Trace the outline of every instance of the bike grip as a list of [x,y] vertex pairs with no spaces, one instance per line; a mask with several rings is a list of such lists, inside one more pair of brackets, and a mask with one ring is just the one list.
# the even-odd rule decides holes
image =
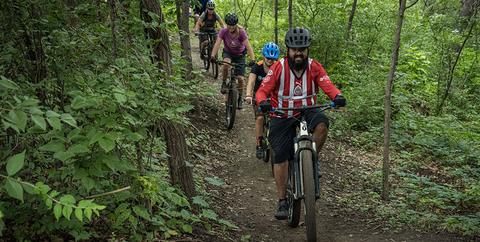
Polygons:
[[[330,103],[331,107],[335,107],[335,103],[333,102]],[[345,105],[347,105],[347,101],[345,101]]]

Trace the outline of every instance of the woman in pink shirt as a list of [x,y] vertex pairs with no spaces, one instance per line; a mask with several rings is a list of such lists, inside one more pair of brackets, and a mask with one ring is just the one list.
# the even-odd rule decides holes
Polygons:
[[[231,63],[245,63],[247,50],[251,60],[249,64],[251,66],[255,63],[254,54],[245,31],[245,30],[238,25],[238,16],[234,13],[228,13],[225,18],[225,23],[227,24],[227,28],[225,28],[220,31],[211,55],[212,62],[216,61],[214,56],[216,55],[223,39],[224,47],[222,57],[224,62]],[[239,95],[238,100],[238,109],[243,109],[243,97],[245,66],[241,67],[235,67],[234,75],[237,75],[238,81],[238,91]],[[221,90],[222,95],[226,93],[226,81],[228,74],[229,65],[225,64],[222,69],[222,74],[223,80]]]

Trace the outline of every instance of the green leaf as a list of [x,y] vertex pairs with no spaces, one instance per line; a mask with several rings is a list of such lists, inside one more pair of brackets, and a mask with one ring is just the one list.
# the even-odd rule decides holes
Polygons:
[[101,132],[97,132],[92,138],[89,143],[89,145],[91,145],[98,141],[99,140],[104,137],[104,134]]
[[24,163],[25,154],[26,150],[22,151],[24,152],[15,155],[9,158],[7,162],[6,168],[8,176],[12,176],[14,175],[23,167]]
[[77,127],[76,124],[76,122],[70,114],[65,113],[61,115],[61,120],[66,123],[72,126],[73,127]]
[[92,211],[92,209],[90,208],[86,208],[84,211],[85,216],[91,221]]
[[23,101],[21,105],[24,106],[33,106],[38,104],[39,102],[39,100],[35,99],[27,99]]
[[212,178],[205,177],[204,179],[208,181],[210,184],[218,186],[224,185],[224,182],[220,180],[216,179],[212,179]]
[[44,118],[42,117],[44,116],[36,115],[32,115],[32,118],[33,122],[43,130],[46,130],[46,123]]
[[126,102],[127,100],[125,95],[119,93],[115,93],[114,95],[117,101],[121,103]]
[[99,77],[106,78],[110,77],[110,74],[106,73],[102,73],[98,75]]
[[65,161],[70,158],[74,157],[76,155],[72,152],[68,151],[59,151],[54,154],[54,158],[56,158],[64,162]]
[[65,146],[61,140],[51,140],[50,142],[40,147],[39,146],[39,150],[44,151],[49,151],[54,152],[65,151]]
[[205,218],[212,219],[216,220],[217,216],[217,214],[211,210],[204,210],[202,214]]
[[82,180],[82,184],[88,189],[86,190],[90,190],[94,188],[95,187],[95,183],[94,180],[88,177],[83,177]]
[[191,226],[187,224],[184,224],[182,228],[183,228],[183,229],[186,233],[190,233],[190,235],[193,231]]
[[46,116],[49,118],[59,118],[61,115],[53,111],[49,110],[46,112]]
[[122,68],[125,67],[125,62],[124,58],[119,58],[115,60],[116,63],[118,67]]
[[190,110],[194,108],[194,106],[192,105],[184,105],[186,106],[179,107],[175,110],[178,112],[185,112]]
[[62,213],[62,205],[59,203],[57,203],[54,208],[53,210],[54,212],[55,217],[57,220],[58,221]]
[[53,200],[49,198],[48,197],[45,201],[46,204],[49,209],[51,209],[53,205]]
[[13,181],[9,179],[6,179],[6,181],[5,188],[7,192],[11,197],[16,198],[23,202],[23,189],[20,183]]
[[70,206],[64,206],[63,209],[62,213],[66,219],[67,218],[69,221],[70,219],[70,217],[73,211],[72,207]]
[[183,209],[181,211],[181,215],[184,220],[189,220],[190,218],[190,214],[187,210]]
[[102,148],[106,151],[104,152],[108,152],[111,151],[114,147],[115,149],[115,142],[111,140],[102,138],[98,140],[98,142],[101,148]]
[[133,208],[134,213],[143,218],[149,221],[151,221],[151,219],[147,209],[143,207],[136,206],[134,207]]
[[52,127],[57,130],[61,130],[62,126],[62,125],[59,118],[53,117],[49,117],[51,118],[47,118],[47,120]]
[[16,114],[18,118],[18,122],[16,123],[19,129],[23,131],[24,133],[28,118],[25,112],[18,110],[14,112]]
[[64,204],[75,204],[76,202],[75,198],[71,195],[66,195],[60,198],[60,202]]
[[23,184],[21,184],[25,192],[26,192],[30,194],[35,194],[35,189],[37,189],[29,185],[25,184],[21,183]]
[[142,135],[137,132],[135,132],[128,135],[128,136],[130,140],[134,141],[138,141],[144,138]]
[[208,207],[209,204],[201,197],[199,196],[195,196],[197,197],[193,197],[193,201],[191,201],[195,204],[198,204],[203,207]]
[[89,150],[86,146],[79,144],[77,145],[75,145],[69,148],[68,151],[69,151],[76,154],[79,153],[88,153],[90,152],[90,148]]
[[75,173],[73,176],[73,179],[82,179],[82,178],[87,176],[88,175],[85,169],[83,168],[79,168]]
[[122,73],[123,72],[127,73],[136,71],[138,69],[131,67],[127,67],[129,68],[122,69]]
[[224,224],[232,228],[237,228],[239,227],[233,224],[228,221],[220,219],[217,221],[222,224]]
[[130,216],[131,212],[131,210],[129,209],[127,210],[126,210],[118,217],[116,221],[116,225],[118,226],[126,220]]
[[3,76],[1,76],[0,82],[0,86],[4,87],[2,89],[6,88],[7,89],[17,90],[18,88],[17,89],[17,84],[16,84],[12,81],[8,79],[7,79]]
[[83,221],[83,210],[80,208],[76,208],[75,211],[75,216],[81,221]]
[[92,76],[95,74],[90,70],[84,70],[84,74],[86,74],[88,76]]

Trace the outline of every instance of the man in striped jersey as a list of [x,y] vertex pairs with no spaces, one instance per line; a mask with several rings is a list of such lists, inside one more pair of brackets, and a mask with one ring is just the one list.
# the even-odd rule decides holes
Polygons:
[[[332,100],[334,101],[336,106],[345,106],[346,100],[330,80],[327,74],[321,65],[316,61],[308,57],[308,53],[311,42],[311,37],[307,29],[299,27],[291,28],[286,34],[285,41],[288,54],[273,65],[268,72],[256,94],[256,100],[260,103],[259,107],[265,112],[273,107],[283,108],[290,107],[315,105],[316,95],[320,89]],[[275,215],[278,220],[287,219],[288,213],[285,192],[288,175],[288,160],[293,160],[294,154],[293,141],[297,120],[291,117],[298,115],[298,111],[288,111],[287,115],[281,117],[271,114],[269,141],[275,153],[275,158],[274,173],[279,201]],[[328,117],[318,109],[310,109],[305,112],[306,120],[310,131],[316,139],[316,149],[319,153],[327,137],[329,124]],[[268,94],[271,94],[271,104],[266,101]]]

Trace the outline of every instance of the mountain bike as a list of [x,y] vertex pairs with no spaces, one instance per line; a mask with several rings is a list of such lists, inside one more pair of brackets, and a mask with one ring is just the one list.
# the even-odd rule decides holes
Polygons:
[[[219,64],[217,63],[211,63],[209,58],[211,57],[211,54],[216,41],[217,36],[218,32],[200,32],[200,35],[207,35],[208,37],[208,43],[204,50],[204,57],[203,61],[205,69],[208,71],[211,64],[212,70],[212,74],[214,79],[217,79],[219,74],[218,72],[219,70]],[[216,60],[218,57],[218,52],[215,56]],[[200,51],[202,51],[201,48],[201,42],[200,45]]]
[[230,63],[218,60],[215,62],[221,65],[227,64],[230,65],[230,72],[228,77],[225,106],[226,106],[226,126],[228,130],[232,129],[234,124],[237,106],[238,96],[237,76],[234,73],[235,67],[249,66],[247,63]]
[[316,200],[320,198],[319,177],[320,172],[318,168],[316,146],[315,139],[308,131],[307,123],[304,115],[306,110],[311,109],[319,108],[322,112],[332,107],[336,107],[333,102],[329,104],[310,106],[301,106],[289,108],[278,108],[270,112],[279,115],[285,115],[285,111],[300,111],[300,115],[293,117],[298,120],[297,127],[297,135],[294,139],[294,159],[288,163],[288,179],[286,191],[286,195],[288,210],[287,224],[291,227],[297,227],[300,221],[301,201],[302,199],[304,206],[305,222],[307,241],[316,241],[316,211],[315,204]]

